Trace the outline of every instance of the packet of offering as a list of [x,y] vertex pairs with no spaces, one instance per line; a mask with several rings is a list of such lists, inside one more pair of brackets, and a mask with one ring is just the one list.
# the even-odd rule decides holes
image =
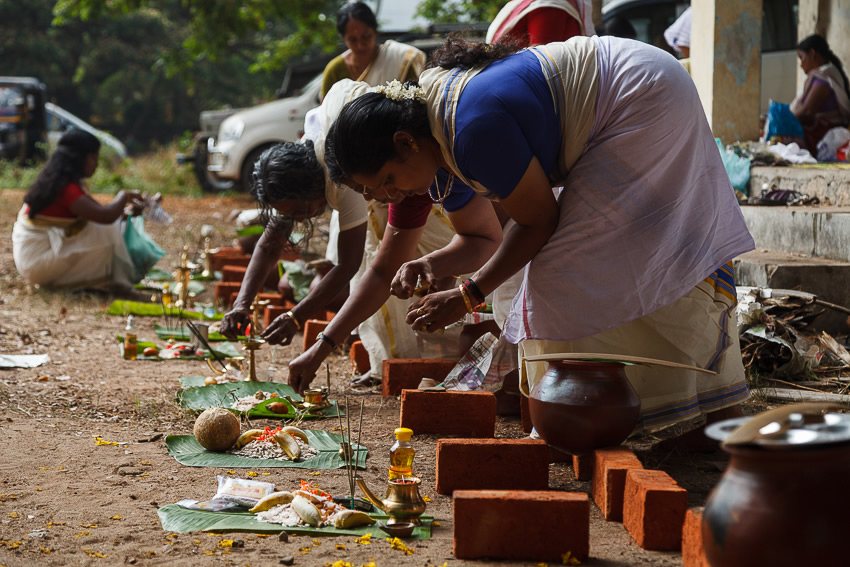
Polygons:
[[212,500],[224,500],[234,502],[242,506],[253,507],[265,496],[275,491],[275,486],[271,483],[222,476],[218,474],[217,478],[218,484],[218,491]]

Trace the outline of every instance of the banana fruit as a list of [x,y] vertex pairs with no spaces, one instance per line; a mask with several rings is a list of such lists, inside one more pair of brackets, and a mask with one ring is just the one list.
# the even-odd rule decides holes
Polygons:
[[290,504],[292,508],[301,519],[303,521],[307,524],[313,527],[317,527],[321,522],[321,514],[318,508],[308,500],[301,496],[295,496]]
[[294,438],[287,433],[282,431],[274,435],[273,439],[278,443],[281,448],[292,461],[300,457],[301,451],[300,447]]
[[357,510],[345,510],[334,515],[334,526],[337,528],[350,528],[375,524],[376,520],[365,513]]
[[309,445],[308,439],[304,431],[294,426],[287,426],[282,428],[282,432],[298,438],[305,443]]
[[242,448],[253,440],[261,436],[265,431],[258,429],[251,429],[241,434],[238,438],[235,445],[235,449],[240,449]]
[[256,513],[268,510],[279,505],[291,503],[295,496],[290,492],[282,491],[280,492],[276,492],[269,494],[258,501],[258,502],[254,507],[249,510],[252,513]]

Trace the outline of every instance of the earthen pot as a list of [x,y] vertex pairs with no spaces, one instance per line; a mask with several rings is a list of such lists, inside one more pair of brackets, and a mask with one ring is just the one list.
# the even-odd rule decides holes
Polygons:
[[706,557],[712,567],[799,567],[803,565],[834,567],[850,565],[850,554],[846,543],[850,492],[844,487],[850,476],[850,442],[824,446],[772,448],[748,446],[723,447],[731,456],[728,468],[710,496],[703,513],[702,536]]
[[564,360],[551,362],[548,371],[534,386],[529,395],[529,407],[532,423],[539,434],[548,444],[559,450],[575,454],[587,453],[599,448],[621,444],[633,430],[639,419],[640,401],[624,372],[624,364],[615,362]]

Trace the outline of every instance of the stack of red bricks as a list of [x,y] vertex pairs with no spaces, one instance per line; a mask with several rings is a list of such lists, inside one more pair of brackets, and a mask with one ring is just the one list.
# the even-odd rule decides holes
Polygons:
[[[400,425],[417,433],[451,437],[437,439],[436,488],[438,494],[453,495],[454,517],[454,555],[461,560],[483,558],[569,562],[570,558],[583,562],[589,555],[589,497],[584,492],[548,491],[548,474],[551,457],[549,446],[540,439],[494,439],[496,400],[491,393],[454,391],[421,391],[413,389],[423,377],[441,382],[454,365],[451,361],[425,360],[389,360],[384,362],[384,396],[401,395]],[[571,457],[577,480],[592,480],[591,496],[606,520],[620,522],[638,545],[647,550],[669,551],[682,549],[685,567],[707,567],[701,543],[701,511],[687,509],[687,491],[665,472],[645,469],[635,454],[624,446],[598,450],[591,454]]]
[[[243,253],[240,247],[223,247],[211,254],[211,266],[214,271],[220,271],[222,275],[221,281],[215,283],[214,302],[231,306],[239,291],[252,256]],[[277,269],[271,269],[263,286],[270,289],[277,289],[279,277]],[[288,247],[281,254],[281,259],[293,261],[301,257],[298,251]],[[283,306],[283,297],[275,293],[271,303]]]

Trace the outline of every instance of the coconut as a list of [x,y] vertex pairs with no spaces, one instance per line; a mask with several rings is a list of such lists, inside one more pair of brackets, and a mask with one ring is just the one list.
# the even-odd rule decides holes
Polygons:
[[193,430],[194,436],[201,446],[210,451],[223,452],[233,447],[240,435],[241,431],[240,420],[227,409],[216,407],[206,409],[196,420]]

